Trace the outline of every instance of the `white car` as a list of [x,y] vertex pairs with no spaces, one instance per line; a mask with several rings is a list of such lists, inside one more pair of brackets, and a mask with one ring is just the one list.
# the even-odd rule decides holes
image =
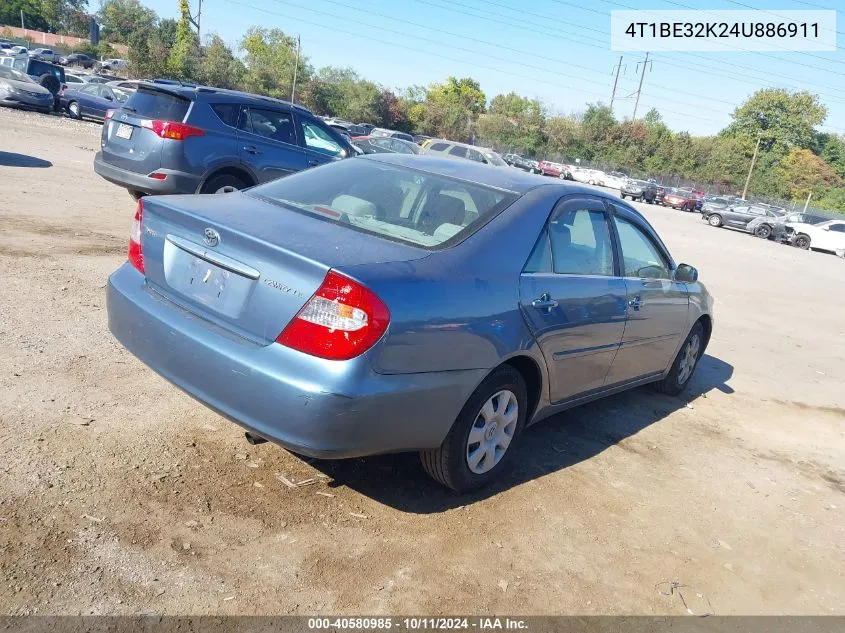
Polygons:
[[602,185],[604,182],[605,174],[597,170],[579,168],[571,171],[571,175],[574,181],[595,185]]
[[627,175],[621,172],[611,172],[604,175],[603,181],[605,187],[613,189],[621,190],[622,186],[630,179]]
[[814,225],[802,223],[787,223],[786,227],[794,231],[791,243],[795,246],[802,249],[815,249],[837,253],[841,256],[845,256],[845,221],[839,220],[833,220]]
[[122,69],[126,68],[128,64],[127,60],[113,58],[104,60],[101,64],[101,68],[106,69],[115,70]]

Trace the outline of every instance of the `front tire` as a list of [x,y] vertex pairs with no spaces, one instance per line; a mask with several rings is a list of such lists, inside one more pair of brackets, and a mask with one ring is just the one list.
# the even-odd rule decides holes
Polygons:
[[762,224],[755,229],[754,234],[757,237],[763,239],[769,239],[772,234],[772,228],[766,224]]
[[799,234],[794,241],[794,246],[802,250],[809,250],[811,244],[811,240],[809,236],[805,234]]
[[521,433],[527,411],[527,390],[522,376],[512,367],[506,365],[497,369],[482,382],[469,398],[440,447],[419,452],[423,468],[433,479],[458,492],[467,492],[483,487],[499,476],[506,466],[513,452],[512,446]]
[[722,217],[717,214],[713,214],[708,217],[708,222],[710,226],[715,227],[722,227]]
[[78,102],[73,101],[68,104],[67,108],[69,116],[74,119],[81,119],[81,113],[80,108]]
[[677,355],[669,372],[663,380],[655,384],[655,388],[662,393],[675,396],[681,393],[688,385],[693,375],[699,361],[704,351],[704,329],[700,322],[696,322]]

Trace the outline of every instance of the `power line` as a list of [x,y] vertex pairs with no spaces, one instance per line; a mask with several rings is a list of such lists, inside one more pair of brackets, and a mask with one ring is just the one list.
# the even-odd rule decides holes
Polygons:
[[[264,13],[304,23],[320,28],[338,32],[351,37],[377,42],[402,49],[448,60],[454,62],[465,64],[492,71],[557,87],[572,90],[573,86],[552,82],[537,78],[527,77],[522,73],[510,72],[503,70],[499,67],[495,67],[459,59],[438,53],[408,46],[407,43],[398,43],[374,37],[371,32],[364,34],[331,26],[321,22],[317,22],[255,6],[236,0],[223,0],[223,1]],[[662,112],[688,118],[692,118],[724,125],[724,122],[706,117],[660,108]],[[578,88],[580,92],[600,97],[606,95]],[[487,55],[481,51],[474,54]]]
[[[452,0],[451,6],[445,6],[425,0],[417,0],[418,2],[442,9],[451,11],[493,23],[500,24],[529,32],[535,35],[545,35],[551,38],[560,39],[561,31],[550,32],[545,30],[545,26],[523,20],[519,22],[511,21],[505,22],[489,17],[489,15],[499,16],[508,20],[517,20],[509,16],[495,12],[489,12],[486,16],[455,9],[453,5],[480,10],[474,7],[468,7]],[[665,60],[667,64],[679,67],[686,71],[697,68],[706,70],[717,76],[737,81],[737,75],[725,75],[715,71],[730,72],[735,70],[736,65],[699,54],[691,53],[684,54],[710,62],[724,64],[730,67],[723,70],[700,64],[687,64],[681,65]],[[792,89],[804,89],[811,87],[820,94],[829,95],[824,90],[813,84],[808,83],[802,78],[780,75],[779,78],[799,82],[799,86],[792,85]],[[526,10],[513,8],[487,0],[483,3],[501,7],[512,11],[544,18],[548,17]],[[598,45],[593,41],[583,40],[572,34],[566,34],[566,37],[579,43],[606,51],[606,47]],[[569,25],[606,36],[606,31],[578,23],[568,22]],[[750,77],[756,80],[770,82],[771,75],[767,77]],[[845,89],[832,87],[827,87],[831,90],[845,93]],[[765,74],[769,71],[754,67],[750,69]],[[657,47],[657,50],[676,52],[662,47]],[[831,96],[830,99],[838,99]]]

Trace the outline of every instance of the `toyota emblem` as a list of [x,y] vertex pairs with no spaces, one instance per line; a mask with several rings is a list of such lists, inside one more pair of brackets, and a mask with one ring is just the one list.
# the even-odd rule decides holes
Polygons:
[[219,244],[220,238],[219,233],[215,230],[211,228],[205,228],[203,238],[205,244],[210,247],[215,247]]

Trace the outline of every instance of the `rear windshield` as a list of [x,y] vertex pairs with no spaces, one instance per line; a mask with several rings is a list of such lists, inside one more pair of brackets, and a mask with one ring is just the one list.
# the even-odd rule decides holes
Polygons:
[[140,86],[138,90],[131,95],[126,102],[125,108],[140,117],[152,119],[175,121],[182,122],[185,117],[190,104],[189,100],[172,94]]
[[53,74],[58,79],[60,83],[65,83],[65,74],[64,69],[58,66],[41,61],[40,60],[30,59],[29,63],[28,74],[32,76],[40,76],[44,74]]
[[300,172],[251,189],[250,193],[297,211],[308,213],[364,232],[430,249],[447,246],[463,239],[517,199],[517,194],[362,158],[355,158]]

